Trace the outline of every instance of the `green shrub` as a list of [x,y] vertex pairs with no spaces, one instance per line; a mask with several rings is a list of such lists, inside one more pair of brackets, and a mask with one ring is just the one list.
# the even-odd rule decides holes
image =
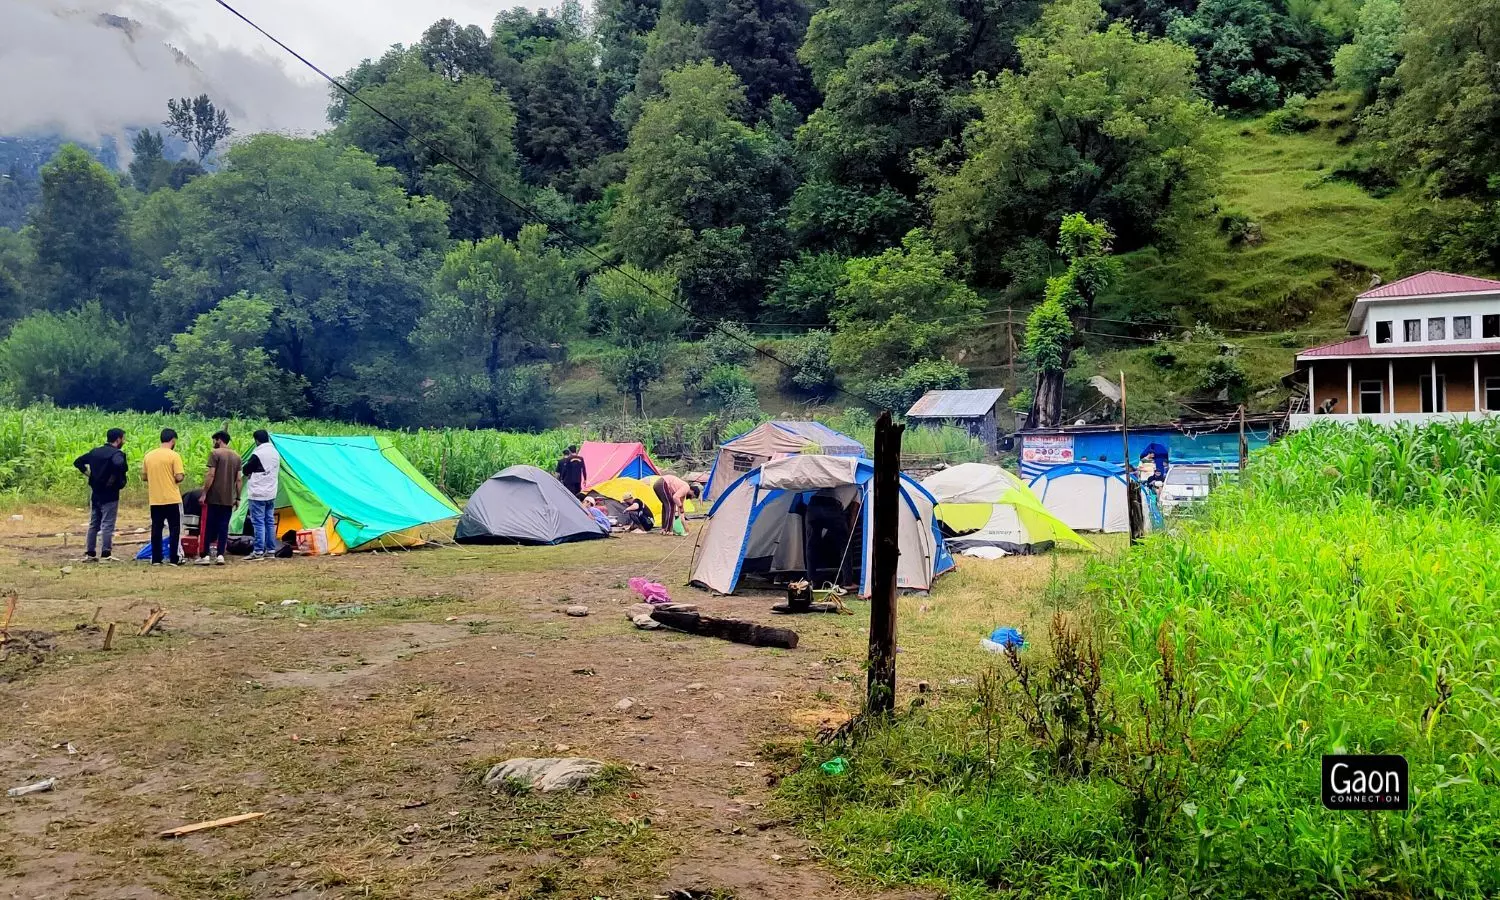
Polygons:
[[1266,115],[1263,120],[1268,131],[1274,134],[1286,134],[1306,131],[1317,127],[1318,121],[1306,112],[1307,98],[1300,94],[1293,94],[1286,99],[1281,107]]

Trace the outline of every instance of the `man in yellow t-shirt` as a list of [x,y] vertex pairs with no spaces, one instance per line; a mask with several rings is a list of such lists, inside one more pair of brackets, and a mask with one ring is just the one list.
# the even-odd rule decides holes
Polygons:
[[172,428],[165,428],[161,433],[161,446],[145,455],[142,461],[142,475],[148,487],[151,527],[151,565],[163,564],[162,539],[164,525],[169,535],[169,564],[175,566],[181,565],[179,546],[181,519],[181,495],[179,485],[184,479],[185,471],[182,459],[175,449],[177,434]]

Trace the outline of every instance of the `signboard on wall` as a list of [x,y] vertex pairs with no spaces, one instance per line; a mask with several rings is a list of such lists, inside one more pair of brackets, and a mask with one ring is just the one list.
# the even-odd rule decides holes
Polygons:
[[1021,462],[1049,466],[1074,462],[1074,436],[1065,434],[1053,435],[1031,434],[1023,436]]

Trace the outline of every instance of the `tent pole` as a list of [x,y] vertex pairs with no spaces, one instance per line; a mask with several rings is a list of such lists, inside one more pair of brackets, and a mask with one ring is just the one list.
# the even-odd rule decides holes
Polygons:
[[896,671],[897,578],[899,555],[899,512],[901,437],[905,426],[894,424],[889,411],[883,411],[877,421],[875,429],[873,488],[873,521],[871,602],[866,713],[883,715],[893,712],[895,703]]

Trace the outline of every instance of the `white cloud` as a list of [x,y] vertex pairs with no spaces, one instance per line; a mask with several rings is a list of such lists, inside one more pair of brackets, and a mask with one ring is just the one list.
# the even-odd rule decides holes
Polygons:
[[[57,134],[91,142],[129,127],[158,124],[164,116],[167,98],[207,93],[228,112],[239,134],[272,130],[308,133],[323,128],[328,89],[315,75],[211,0],[2,0],[0,14],[0,134]],[[380,56],[392,43],[414,43],[429,24],[443,16],[489,28],[497,9],[512,5],[492,0],[444,0],[438,3],[416,3],[409,0],[230,0],[237,9],[329,73],[337,77],[364,58]]]

